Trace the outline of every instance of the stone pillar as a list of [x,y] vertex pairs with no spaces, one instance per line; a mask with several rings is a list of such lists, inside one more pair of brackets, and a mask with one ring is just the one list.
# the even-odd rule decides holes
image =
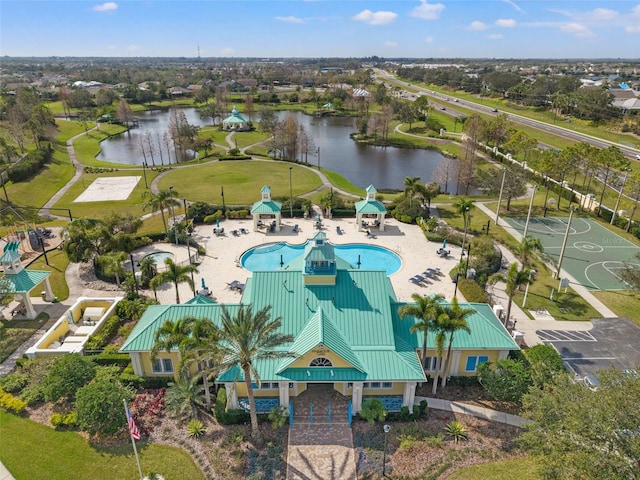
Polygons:
[[404,387],[403,400],[403,406],[409,407],[410,411],[413,407],[415,400],[416,382],[406,382]]
[[353,382],[352,397],[352,411],[354,414],[361,411],[362,405],[363,386],[363,382]]
[[282,406],[288,408],[289,406],[289,393],[288,382],[280,382],[279,385],[279,398],[280,406]]
[[237,393],[234,383],[224,383],[225,388],[227,393],[227,409],[235,409],[239,408]]
[[135,375],[141,377],[145,376],[145,373],[143,369],[142,364],[140,357],[140,353],[138,352],[132,352],[129,354],[131,359],[132,363],[133,370]]
[[36,318],[37,317],[37,313],[31,301],[31,297],[26,293],[21,295],[23,304],[24,304],[26,312],[25,314],[26,318],[31,320]]
[[55,296],[53,294],[52,289],[50,283],[49,277],[46,277],[44,281],[45,294],[44,299],[44,300],[48,302],[52,302],[55,300]]

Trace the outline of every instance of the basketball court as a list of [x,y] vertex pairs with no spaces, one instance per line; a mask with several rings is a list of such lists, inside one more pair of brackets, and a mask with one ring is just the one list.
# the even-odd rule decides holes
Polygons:
[[[629,288],[621,279],[619,274],[624,268],[624,263],[628,262],[640,266],[640,262],[633,256],[640,252],[640,248],[592,220],[573,216],[571,224],[562,265],[562,269],[569,273],[577,282],[592,290],[625,290]],[[568,217],[547,217],[543,218],[531,218],[527,234],[539,238],[547,255],[557,264],[567,226]],[[518,232],[523,234],[526,218],[516,218],[502,217],[506,222]]]

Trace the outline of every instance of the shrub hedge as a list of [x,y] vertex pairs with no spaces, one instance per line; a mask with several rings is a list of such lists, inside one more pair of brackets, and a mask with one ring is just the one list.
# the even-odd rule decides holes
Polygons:
[[49,144],[45,150],[41,149],[29,153],[20,161],[9,168],[7,173],[10,181],[17,182],[28,179],[38,173],[44,164],[48,163],[52,158],[53,150]]
[[217,395],[213,413],[217,421],[221,424],[225,425],[244,424],[250,421],[250,413],[242,409],[229,409],[228,411],[226,407],[227,403],[226,389],[220,388]]

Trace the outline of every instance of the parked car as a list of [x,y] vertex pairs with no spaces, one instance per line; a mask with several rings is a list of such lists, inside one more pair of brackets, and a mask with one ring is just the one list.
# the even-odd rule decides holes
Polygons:
[[491,110],[493,111],[491,112],[497,113],[498,111],[499,110],[495,108]]
[[586,387],[593,391],[597,391],[600,386],[600,383],[596,377],[592,375],[588,375],[583,378],[583,382]]

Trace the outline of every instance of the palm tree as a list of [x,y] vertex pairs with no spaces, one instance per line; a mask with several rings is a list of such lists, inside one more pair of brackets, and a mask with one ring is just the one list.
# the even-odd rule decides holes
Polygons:
[[401,318],[412,317],[418,320],[410,328],[410,333],[423,332],[422,359],[423,367],[426,366],[426,358],[428,332],[433,323],[441,312],[441,307],[440,302],[444,297],[438,294],[429,296],[422,296],[416,293],[411,296],[416,303],[415,305],[403,305],[397,310]]
[[285,334],[279,332],[282,321],[280,317],[272,319],[270,313],[271,306],[266,306],[254,314],[251,305],[241,305],[234,317],[223,304],[221,319],[222,325],[219,332],[221,356],[223,360],[222,366],[226,369],[238,367],[242,370],[249,400],[252,435],[257,440],[261,439],[257,417],[255,400],[252,385],[252,379],[259,383],[260,379],[254,363],[262,359],[290,357],[294,355],[290,352],[277,349],[283,345],[293,341],[293,336]]
[[464,222],[466,228],[470,219],[470,211],[474,205],[474,200],[468,199],[463,198],[465,197],[460,197],[452,204],[455,208],[457,213],[462,214]]
[[168,235],[167,223],[164,214],[164,210],[168,208],[169,209],[180,205],[178,192],[169,189],[165,190],[160,190],[156,195],[150,191],[144,192],[143,198],[149,198],[143,205],[143,210],[151,209],[154,212],[159,210],[161,214],[165,235]]
[[177,265],[171,258],[166,258],[165,261],[166,269],[153,277],[150,283],[151,288],[155,291],[160,285],[170,282],[174,284],[176,293],[176,303],[180,305],[179,289],[178,287],[180,283],[188,283],[192,290],[195,288],[194,283],[190,276],[191,273],[198,273],[197,265],[191,264],[184,266]]
[[513,298],[519,290],[521,286],[530,283],[530,274],[533,270],[527,269],[518,270],[518,264],[515,262],[510,265],[506,275],[496,273],[489,278],[489,283],[494,284],[499,281],[503,281],[506,283],[505,292],[508,297],[508,303],[505,321],[505,326],[508,324]]
[[543,246],[540,239],[530,235],[528,235],[522,239],[517,249],[520,259],[523,265],[528,265],[528,261],[530,256],[533,252],[544,252]]
[[156,331],[154,345],[151,352],[153,358],[161,350],[169,351],[174,348],[178,349],[180,356],[180,364],[177,370],[180,374],[188,376],[188,367],[195,362],[199,373],[202,377],[207,408],[211,409],[211,401],[209,385],[209,378],[212,372],[207,366],[210,362],[219,365],[217,331],[212,322],[206,318],[197,318],[189,316],[173,321],[168,320]]
[[157,271],[156,262],[154,258],[150,256],[146,256],[141,260],[139,265],[141,276],[141,281],[144,286],[148,286],[151,279],[157,275]]
[[108,275],[115,275],[116,283],[117,287],[120,288],[120,275],[124,274],[124,269],[122,265],[126,258],[126,252],[112,252],[98,257],[102,266],[104,272]]
[[412,200],[414,196],[418,190],[420,183],[420,177],[406,177],[404,181],[405,188],[404,193],[405,197],[409,196],[410,208],[412,205]]
[[432,389],[432,394],[436,395],[439,373],[442,368],[442,361],[446,337],[446,333],[443,327],[448,320],[447,312],[443,309],[434,322],[434,327],[436,331],[435,338],[435,343],[436,357],[437,359]]
[[475,310],[471,308],[464,308],[459,305],[457,297],[454,296],[451,303],[448,307],[445,307],[446,317],[443,317],[443,321],[441,327],[444,332],[449,334],[449,341],[443,369],[441,385],[444,389],[446,385],[447,373],[450,367],[451,351],[453,341],[455,332],[462,330],[468,333],[470,333],[466,318],[475,312]]
[[202,397],[203,386],[200,385],[196,376],[190,378],[185,376],[180,375],[176,377],[174,382],[169,382],[166,394],[166,404],[169,411],[174,415],[183,418],[187,418],[198,419],[198,409],[203,406]]

